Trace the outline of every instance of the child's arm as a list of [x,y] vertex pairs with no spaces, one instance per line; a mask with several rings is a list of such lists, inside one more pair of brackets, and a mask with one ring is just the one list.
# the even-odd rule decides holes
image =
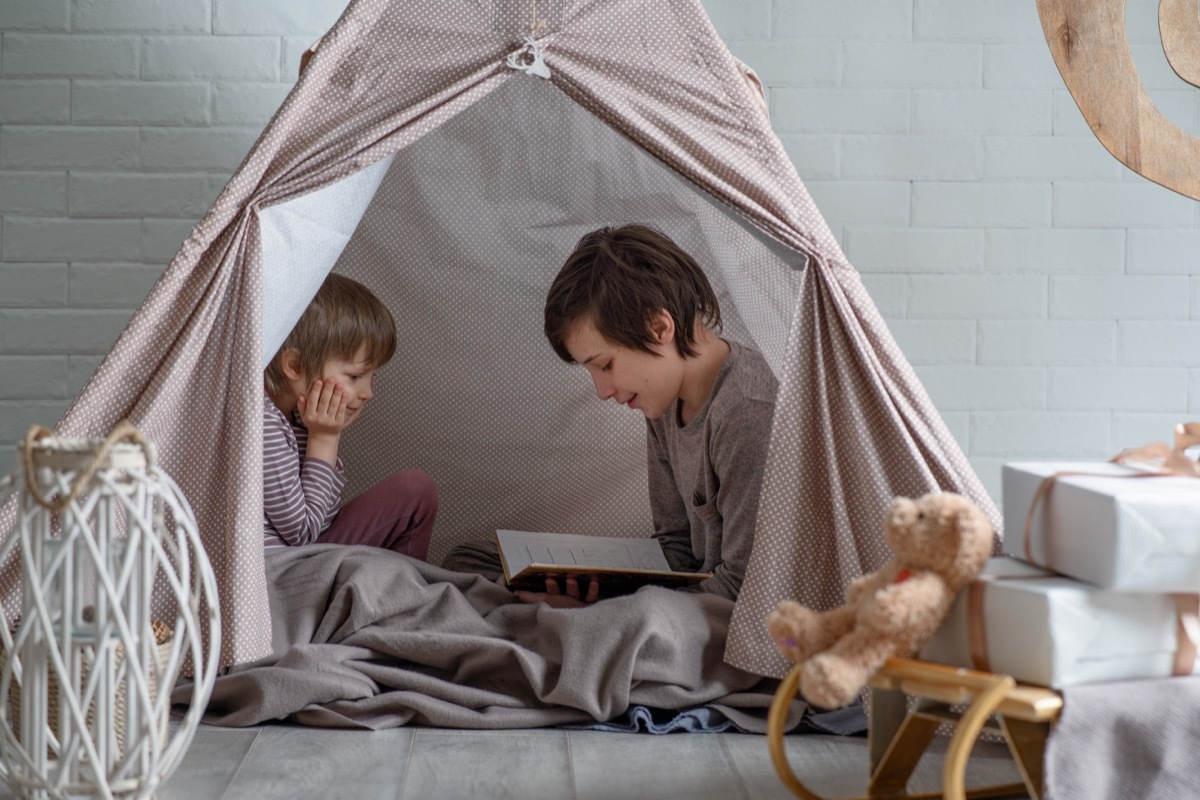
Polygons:
[[715,422],[709,449],[710,461],[718,483],[715,502],[720,522],[718,529],[708,531],[720,536],[720,564],[713,569],[713,577],[699,585],[705,590],[732,599],[737,599],[749,563],[755,530],[762,479],[774,408],[774,403],[745,398],[738,406],[736,411]]
[[654,536],[661,544],[669,566],[675,571],[696,572],[703,565],[695,556],[691,540],[690,524],[684,504],[676,485],[674,475],[664,446],[659,440],[652,425],[647,422],[648,484]]
[[345,480],[344,475],[334,466],[314,458],[305,458],[302,462],[287,420],[272,404],[264,412],[263,443],[263,493],[264,515],[267,524],[289,545],[305,545],[316,540],[336,511]]

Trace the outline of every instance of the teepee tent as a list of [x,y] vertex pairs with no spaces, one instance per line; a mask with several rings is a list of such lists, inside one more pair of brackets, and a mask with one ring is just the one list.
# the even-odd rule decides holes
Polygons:
[[[820,608],[840,603],[846,583],[887,559],[879,525],[890,498],[942,488],[970,495],[998,522],[996,511],[900,352],[795,172],[753,91],[696,0],[443,0],[354,0],[324,38],[298,83],[57,428],[66,435],[101,435],[126,416],[157,444],[162,464],[190,499],[218,578],[223,620],[222,663],[245,663],[270,653],[271,630],[261,537],[261,372],[330,269],[363,281],[392,309],[400,330],[398,354],[378,376],[373,407],[346,436],[349,495],[401,467],[420,466],[438,481],[442,502],[430,560],[436,561],[458,542],[485,538],[497,527],[636,535],[650,532],[642,418],[594,399],[586,374],[559,362],[540,334],[545,289],[579,236],[600,225],[637,221],[665,230],[707,269],[720,298],[727,336],[760,348],[781,381],[752,558],[733,620],[725,659],[744,670],[776,676],[786,669],[763,632],[762,619],[778,600],[790,597]],[[14,599],[15,574],[7,572],[4,597]]]

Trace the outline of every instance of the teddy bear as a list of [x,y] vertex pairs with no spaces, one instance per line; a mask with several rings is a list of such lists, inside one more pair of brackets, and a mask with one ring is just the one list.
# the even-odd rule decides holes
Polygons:
[[808,702],[822,708],[838,708],[851,702],[888,658],[912,656],[937,630],[959,591],[978,575],[993,552],[993,529],[986,516],[972,501],[958,494],[934,492],[913,500],[901,497],[894,500],[885,516],[884,535],[895,556],[881,569],[855,580],[847,589],[847,604],[820,614],[793,601],[782,601],[766,620],[766,627],[781,653],[802,666],[799,691]]

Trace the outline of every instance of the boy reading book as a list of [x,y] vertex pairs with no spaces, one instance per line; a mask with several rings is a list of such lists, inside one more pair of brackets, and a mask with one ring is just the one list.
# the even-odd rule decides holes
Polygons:
[[[545,335],[560,358],[588,370],[599,400],[613,400],[646,417],[649,491],[654,532],[673,571],[713,573],[694,588],[735,600],[750,557],[763,470],[778,382],[760,352],[720,337],[721,315],[715,293],[697,262],[663,233],[641,224],[595,230],[581,238],[550,287],[545,304]],[[518,592],[524,602],[546,602],[563,607],[593,602],[600,594],[595,579],[584,593],[571,577],[561,588],[552,580],[544,592]],[[444,567],[494,572],[484,548],[467,545],[451,553]]]

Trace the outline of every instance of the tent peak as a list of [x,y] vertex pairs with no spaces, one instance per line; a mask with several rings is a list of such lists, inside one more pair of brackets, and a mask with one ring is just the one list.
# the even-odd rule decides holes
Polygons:
[[508,67],[545,79],[551,79],[551,73],[544,61],[544,53],[541,40],[535,38],[535,33],[523,38],[521,48],[507,57],[506,62]]

